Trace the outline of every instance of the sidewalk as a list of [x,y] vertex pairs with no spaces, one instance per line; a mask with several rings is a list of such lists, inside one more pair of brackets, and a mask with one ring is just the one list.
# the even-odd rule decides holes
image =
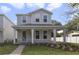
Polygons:
[[25,46],[26,45],[20,45],[9,55],[20,55],[23,50]]

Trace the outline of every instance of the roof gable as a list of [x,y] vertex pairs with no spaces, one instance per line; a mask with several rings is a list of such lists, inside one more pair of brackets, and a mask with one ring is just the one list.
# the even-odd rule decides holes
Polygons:
[[44,11],[50,14],[51,14],[53,13],[45,9],[41,8],[41,9],[36,10],[29,13],[27,14],[29,15],[40,11]]

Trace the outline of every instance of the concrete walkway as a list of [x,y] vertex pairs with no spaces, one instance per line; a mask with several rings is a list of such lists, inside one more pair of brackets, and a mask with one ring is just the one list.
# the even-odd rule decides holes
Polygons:
[[20,55],[23,50],[25,46],[26,45],[20,45],[9,55]]

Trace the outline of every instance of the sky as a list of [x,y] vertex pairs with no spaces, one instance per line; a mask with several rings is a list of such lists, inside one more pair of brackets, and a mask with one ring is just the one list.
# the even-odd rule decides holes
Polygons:
[[71,10],[71,8],[67,5],[69,4],[63,3],[0,3],[0,14],[4,14],[8,17],[9,17],[10,20],[16,24],[17,18],[16,19],[16,14],[20,14],[18,13],[23,14],[28,13],[38,9],[43,8],[47,10],[52,12],[53,14],[52,13],[52,18],[50,19],[55,20],[62,23],[63,25],[69,21],[69,20],[66,14],[65,15],[66,12]]

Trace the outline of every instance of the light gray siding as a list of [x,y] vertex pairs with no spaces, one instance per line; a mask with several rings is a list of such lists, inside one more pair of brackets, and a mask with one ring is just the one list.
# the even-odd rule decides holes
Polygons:
[[[51,15],[50,14],[43,11],[38,11],[40,12],[33,13],[31,16],[31,23],[34,24],[51,24]],[[47,22],[44,22],[43,20],[43,16],[46,15],[47,15]],[[36,18],[39,18],[39,22],[36,22]]]
[[4,15],[3,21],[3,25],[4,31],[3,32],[4,40],[11,41],[14,39],[14,29],[11,27],[15,25],[5,16]]
[[31,42],[31,32],[32,31],[28,30],[26,32],[26,42]]
[[0,15],[0,28],[3,28],[3,16]]
[[[51,14],[46,12],[42,10],[39,11],[34,13],[33,13],[29,15],[23,14],[25,15],[17,15],[17,25],[32,24],[52,24],[51,19]],[[43,20],[43,16],[46,15],[47,17],[47,22],[44,22]],[[26,23],[23,23],[23,16],[26,21]],[[39,22],[36,22],[36,18],[39,18]]]
[[30,24],[31,20],[29,15],[28,17],[26,14],[26,24]]
[[4,38],[3,37],[3,15],[0,15],[0,43],[3,43],[4,39],[3,41]]
[[0,43],[1,43],[5,42],[3,40],[3,31],[0,31]]
[[22,31],[19,31],[18,29],[17,34],[17,43],[21,43],[22,41]]
[[17,25],[23,24],[22,23],[22,16],[17,16]]

